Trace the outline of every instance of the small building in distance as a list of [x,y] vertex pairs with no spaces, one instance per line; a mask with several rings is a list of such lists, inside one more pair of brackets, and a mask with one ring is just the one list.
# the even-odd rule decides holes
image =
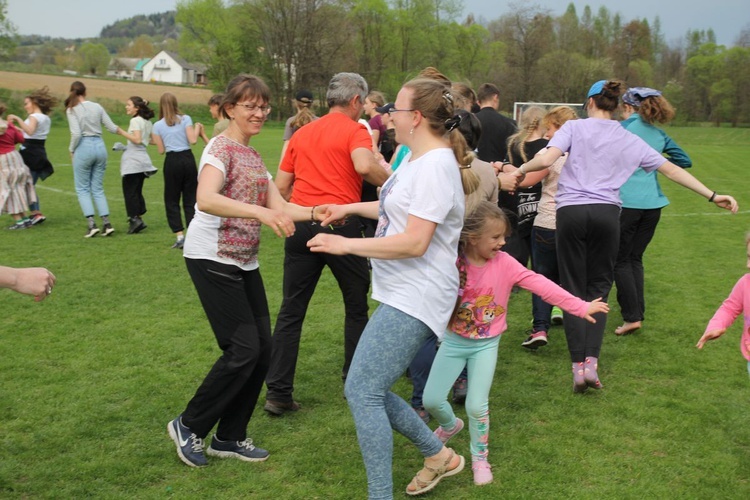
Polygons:
[[147,58],[131,58],[117,57],[112,59],[106,75],[109,77],[128,80],[141,81],[143,80],[143,66],[151,59]]
[[189,63],[173,52],[162,50],[155,56],[142,65],[142,80],[149,82],[159,82],[190,85],[206,85],[206,65]]

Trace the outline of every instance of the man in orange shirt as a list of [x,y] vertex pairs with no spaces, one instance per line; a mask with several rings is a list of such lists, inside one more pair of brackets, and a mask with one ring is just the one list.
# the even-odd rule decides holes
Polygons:
[[[363,111],[363,104],[368,91],[367,83],[360,75],[353,73],[338,73],[329,83],[326,99],[330,110],[328,114],[302,127],[292,136],[275,181],[282,195],[293,203],[312,207],[325,204],[346,204],[359,202],[363,179],[380,187],[388,177],[388,172],[379,165],[372,150],[372,140],[366,128],[357,122]],[[337,256],[310,252],[305,244],[320,231],[355,238],[362,237],[361,223],[357,217],[348,217],[323,228],[312,221],[296,223],[296,232],[285,241],[283,300],[274,329],[271,365],[266,379],[267,389],[265,410],[274,415],[299,410],[299,404],[292,399],[293,385],[302,327],[308,305],[324,267],[328,266],[336,279],[343,296],[345,308],[345,356],[342,375],[345,379],[360,336],[368,320],[369,269],[366,258],[351,255]]]

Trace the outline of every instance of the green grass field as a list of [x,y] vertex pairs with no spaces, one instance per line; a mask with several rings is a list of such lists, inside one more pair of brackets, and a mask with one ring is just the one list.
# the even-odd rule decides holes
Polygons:
[[[165,424],[182,410],[219,352],[179,252],[170,248],[173,239],[164,216],[161,173],[145,182],[148,230],[129,236],[120,184],[119,153],[111,152],[106,188],[116,233],[110,238],[84,239],[85,225],[74,193],[66,124],[56,123],[47,146],[57,172],[37,188],[48,222],[26,231],[0,231],[0,262],[9,266],[46,266],[59,277],[53,295],[43,302],[0,289],[0,498],[221,498],[346,499],[366,497],[366,478],[341,382],[343,305],[332,275],[324,273],[305,322],[295,392],[304,409],[282,418],[270,418],[258,405],[248,433],[272,457],[259,464],[212,460],[209,468],[193,470],[179,462]],[[490,402],[492,417],[490,456],[496,482],[483,488],[474,487],[470,470],[442,482],[431,498],[749,498],[750,453],[750,380],[739,347],[740,324],[701,352],[694,347],[711,315],[746,269],[744,235],[750,228],[750,177],[745,166],[750,155],[750,129],[673,128],[668,131],[694,159],[693,173],[712,189],[736,196],[741,213],[732,217],[696,195],[662,180],[670,201],[646,257],[647,319],[640,333],[620,338],[611,333],[621,320],[614,296],[600,363],[604,391],[578,396],[571,393],[570,367],[562,327],[552,327],[549,346],[533,353],[519,347],[530,324],[530,295],[524,291],[513,297]],[[266,230],[261,248],[261,266],[273,316],[280,305],[283,252],[282,241]],[[394,479],[397,498],[422,463],[417,450],[401,436],[395,436]],[[252,142],[275,173],[281,142],[281,125],[272,123]],[[451,444],[468,457],[468,433],[462,433]],[[404,377],[394,389],[406,398],[411,386]],[[163,161],[153,149],[152,158],[161,171]],[[106,135],[108,147],[121,138]],[[4,214],[1,227],[10,226],[11,218]]]

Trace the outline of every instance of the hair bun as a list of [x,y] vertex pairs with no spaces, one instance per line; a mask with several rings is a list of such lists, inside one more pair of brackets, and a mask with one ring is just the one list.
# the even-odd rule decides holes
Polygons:
[[451,118],[447,119],[444,123],[445,128],[450,132],[454,130],[455,128],[459,126],[462,120],[462,116],[460,114],[456,114],[458,115],[455,115]]

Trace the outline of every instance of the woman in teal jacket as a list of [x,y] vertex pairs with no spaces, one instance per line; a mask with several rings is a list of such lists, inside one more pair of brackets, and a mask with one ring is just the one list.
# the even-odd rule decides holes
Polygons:
[[[654,234],[661,215],[661,211],[669,202],[660,187],[656,171],[647,172],[643,169],[637,169],[620,190],[622,209],[620,217],[620,244],[614,272],[617,289],[617,297],[624,323],[614,330],[617,335],[629,334],[641,327],[645,312],[643,255]],[[674,107],[662,96],[660,91],[644,87],[633,87],[623,95],[623,126],[629,131],[640,137],[656,150],[662,153],[673,163],[683,168],[691,167],[692,163],[688,155],[662,130],[654,126],[654,122],[665,123],[671,121],[675,114]]]

